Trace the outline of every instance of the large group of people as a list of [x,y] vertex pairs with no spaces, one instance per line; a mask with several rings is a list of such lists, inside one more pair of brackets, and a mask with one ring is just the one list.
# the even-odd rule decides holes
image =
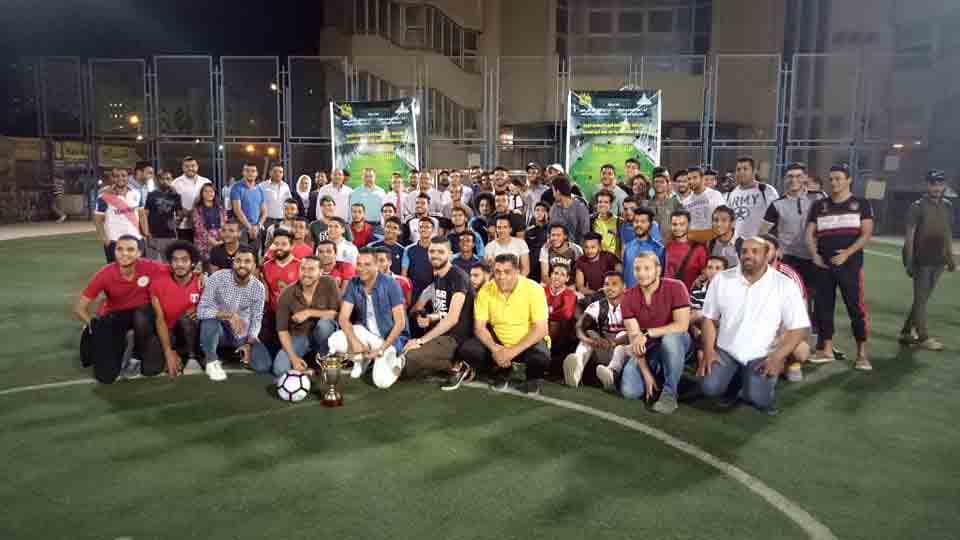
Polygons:
[[[95,221],[107,261],[79,296],[73,312],[84,324],[80,356],[103,384],[125,377],[201,371],[216,382],[227,378],[224,361],[235,361],[252,370],[279,376],[290,370],[311,372],[322,355],[348,352],[353,378],[369,376],[378,388],[388,388],[402,378],[442,377],[447,391],[484,374],[497,389],[509,388],[514,364],[526,364],[525,391],[539,394],[547,380],[601,387],[629,399],[643,399],[664,415],[677,410],[683,374],[694,373],[702,394],[728,402],[744,401],[764,411],[775,411],[774,389],[780,379],[802,380],[804,362],[825,363],[842,358],[834,343],[836,289],[840,289],[855,339],[854,369],[872,371],[868,347],[869,315],[864,299],[864,248],[871,238],[874,218],[869,200],[853,195],[851,171],[843,164],[830,167],[826,193],[802,162],[786,167],[783,194],[759,179],[752,158],[737,159],[734,180],[722,180],[716,171],[695,166],[673,172],[659,166],[646,176],[635,159],[626,160],[620,179],[613,164],[603,165],[597,190],[587,198],[559,165],[528,164],[523,175],[505,169],[393,172],[388,191],[378,186],[375,170],[365,169],[358,187],[351,187],[347,169],[299,177],[291,190],[280,164],[271,165],[263,179],[256,163],[244,164],[241,179],[218,190],[200,171],[196,158],[185,157],[180,177],[139,162],[133,172],[118,167],[97,199]],[[903,262],[914,283],[914,303],[903,326],[901,343],[935,351],[944,348],[927,329],[926,306],[942,270],[954,270],[950,203],[943,198],[945,176],[931,170],[927,195],[911,207]],[[95,315],[89,309],[102,296]]]

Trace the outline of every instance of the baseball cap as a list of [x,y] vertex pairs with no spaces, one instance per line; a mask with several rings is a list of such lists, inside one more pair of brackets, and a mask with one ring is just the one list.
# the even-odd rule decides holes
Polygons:
[[527,163],[525,170],[528,171],[531,169],[535,169],[540,170],[541,166],[536,162],[530,161],[532,162]]
[[945,172],[941,170],[934,169],[927,172],[926,177],[926,181],[929,183],[946,183],[946,177]]
[[564,170],[563,166],[558,163],[555,163],[550,165],[546,168],[551,168],[557,170],[560,174],[565,174],[565,170]]

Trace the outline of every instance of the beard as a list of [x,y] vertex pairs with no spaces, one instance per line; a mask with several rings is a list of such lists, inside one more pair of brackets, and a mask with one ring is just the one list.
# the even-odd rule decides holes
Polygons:
[[288,250],[280,251],[282,250],[274,250],[274,253],[276,260],[283,260],[287,259],[291,252]]

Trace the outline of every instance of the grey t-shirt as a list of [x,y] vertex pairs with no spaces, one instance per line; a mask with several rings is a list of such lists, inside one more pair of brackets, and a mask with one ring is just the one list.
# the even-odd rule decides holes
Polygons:
[[811,258],[806,245],[805,232],[809,211],[814,202],[826,196],[822,191],[801,193],[797,198],[785,194],[774,201],[768,206],[764,216],[764,222],[774,228],[772,231],[779,239],[785,255],[805,259]]

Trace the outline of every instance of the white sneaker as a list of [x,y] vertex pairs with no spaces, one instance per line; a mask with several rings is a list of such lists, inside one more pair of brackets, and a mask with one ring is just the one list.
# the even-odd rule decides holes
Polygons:
[[227,379],[227,373],[223,370],[221,362],[219,360],[206,363],[205,372],[211,381],[219,382]]
[[354,360],[354,364],[350,374],[351,378],[357,379],[361,377],[366,369],[367,363],[366,358]]
[[185,375],[192,375],[197,374],[203,372],[203,369],[199,363],[196,358],[189,358],[183,369],[182,373]]
[[139,379],[142,376],[141,371],[141,361],[136,358],[130,357],[124,364],[119,376],[124,379],[129,380]]
[[598,365],[596,369],[596,375],[603,385],[604,390],[609,391],[615,391],[615,386],[616,372],[608,366],[604,365]]
[[390,388],[399,378],[402,372],[404,361],[403,356],[397,356],[394,350],[390,348],[379,358],[374,361],[373,368],[373,381],[375,386],[382,389]]
[[578,387],[581,381],[584,368],[584,363],[576,353],[571,353],[564,358],[563,367],[564,377],[566,385],[574,388]]

